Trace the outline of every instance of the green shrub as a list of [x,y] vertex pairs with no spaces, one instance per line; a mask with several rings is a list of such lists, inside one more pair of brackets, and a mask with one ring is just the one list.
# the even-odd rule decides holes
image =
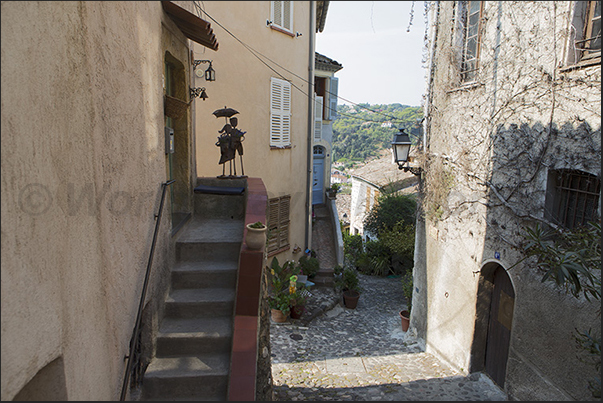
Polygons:
[[299,258],[298,263],[299,268],[302,274],[306,275],[310,278],[312,278],[319,272],[320,266],[318,259],[316,257],[308,256],[304,255]]
[[354,291],[361,292],[361,287],[360,289],[359,282],[358,273],[356,269],[352,268],[346,268],[343,272],[341,278],[336,281],[336,288],[343,291],[350,290]]
[[398,222],[391,230],[382,230],[379,234],[379,238],[385,247],[389,250],[391,257],[392,274],[399,274],[406,270],[411,270],[414,265],[415,227],[413,224],[406,224],[402,222]]
[[379,234],[383,230],[392,230],[397,223],[402,222],[405,224],[414,224],[415,220],[416,204],[415,196],[411,195],[400,195],[387,193],[379,197],[377,204],[371,210],[364,221],[364,229],[375,234]]

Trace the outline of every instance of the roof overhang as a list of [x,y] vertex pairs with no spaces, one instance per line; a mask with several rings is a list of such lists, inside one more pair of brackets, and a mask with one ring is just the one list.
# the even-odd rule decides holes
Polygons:
[[316,33],[321,32],[324,30],[329,3],[329,1],[317,1],[316,8]]
[[160,1],[164,10],[187,38],[215,51],[218,51],[218,43],[210,24],[206,21],[200,18],[174,3],[170,1]]

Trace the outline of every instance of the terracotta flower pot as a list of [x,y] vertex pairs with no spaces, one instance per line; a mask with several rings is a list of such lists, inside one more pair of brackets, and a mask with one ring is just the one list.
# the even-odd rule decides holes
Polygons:
[[407,310],[403,310],[399,312],[399,314],[401,318],[401,323],[402,329],[405,333],[408,330],[409,326],[410,316],[410,312]]
[[287,318],[285,314],[280,310],[272,308],[271,311],[271,317],[274,322],[281,323],[285,322]]
[[259,250],[265,245],[266,241],[266,233],[267,227],[259,228],[255,228],[251,227],[252,223],[246,225],[247,233],[245,237],[245,242],[248,249],[253,250]]
[[344,304],[347,308],[354,309],[356,308],[360,294],[356,291],[355,291],[348,290],[343,293],[344,300]]
[[305,306],[303,305],[299,305],[297,306],[293,306],[291,307],[290,316],[293,319],[300,319],[303,314],[305,311]]

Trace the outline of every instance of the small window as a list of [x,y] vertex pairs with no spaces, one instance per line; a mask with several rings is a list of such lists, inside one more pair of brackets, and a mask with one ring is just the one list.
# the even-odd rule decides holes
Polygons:
[[556,224],[569,229],[584,225],[591,221],[598,219],[599,215],[598,208],[599,204],[600,184],[600,180],[597,176],[580,171],[572,170],[554,170],[549,175],[549,190],[547,193],[547,200],[546,217]]
[[290,206],[291,196],[287,195],[285,196],[269,199],[268,214],[268,228],[267,251],[268,254],[277,253],[284,250],[289,249],[289,226]]
[[292,34],[293,32],[292,26],[293,16],[293,1],[271,1],[271,17],[270,19],[272,28],[276,28],[287,32]]
[[477,71],[479,67],[479,58],[481,43],[481,24],[483,8],[483,2],[479,1],[461,1],[459,4],[459,14],[463,36],[461,66],[461,82],[468,82],[475,81]]
[[568,53],[568,64],[575,64],[584,61],[588,61],[596,58],[600,58],[601,52],[601,1],[576,1],[574,9],[574,13],[572,21],[570,50]]
[[291,84],[287,81],[275,78],[271,78],[270,109],[270,146],[281,148],[291,146]]

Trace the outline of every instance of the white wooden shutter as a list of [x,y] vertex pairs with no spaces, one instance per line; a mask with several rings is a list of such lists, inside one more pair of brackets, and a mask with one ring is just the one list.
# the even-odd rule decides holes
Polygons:
[[337,112],[338,90],[338,78],[334,77],[331,77],[330,80],[329,108],[329,120],[335,120],[337,116]]
[[314,137],[314,141],[321,141],[322,137],[323,103],[323,97],[315,95],[315,114]]
[[271,78],[270,114],[270,146],[283,147],[291,144],[291,111],[291,84],[287,81],[274,78]]
[[282,1],[271,1],[271,17],[270,19],[274,25],[281,26],[282,24]]
[[291,1],[283,1],[283,23],[282,27],[289,31],[292,31],[292,20],[293,6],[293,2]]
[[293,1],[271,1],[271,20],[273,25],[277,26],[286,30],[292,32],[293,10]]

